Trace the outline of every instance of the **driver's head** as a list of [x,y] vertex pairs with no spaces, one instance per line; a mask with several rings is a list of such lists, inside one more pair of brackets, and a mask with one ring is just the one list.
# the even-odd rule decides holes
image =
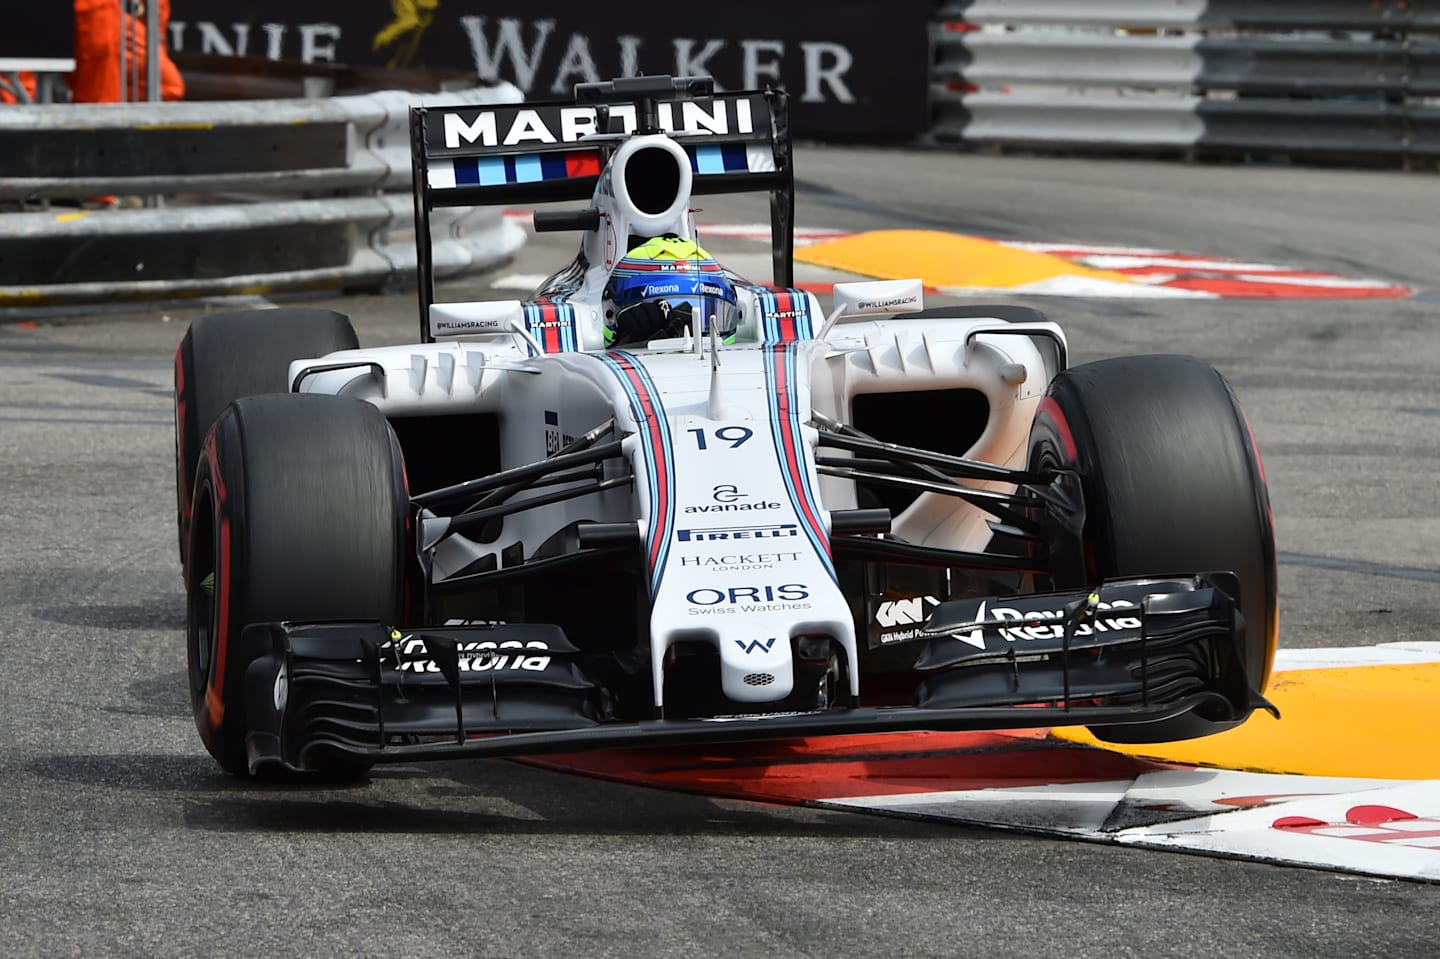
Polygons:
[[740,321],[734,289],[718,262],[693,241],[669,236],[652,239],[628,252],[614,268],[606,293],[606,341],[608,348],[647,342],[652,339],[683,336],[698,315],[701,322],[699,331],[703,336],[713,328],[720,339],[731,340]]

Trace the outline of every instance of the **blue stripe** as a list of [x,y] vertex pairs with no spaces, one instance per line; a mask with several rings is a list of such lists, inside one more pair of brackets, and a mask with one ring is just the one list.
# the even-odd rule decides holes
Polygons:
[[451,160],[456,186],[467,186],[480,185],[480,179],[477,158],[461,158]]
[[737,145],[724,145],[720,147],[722,154],[724,172],[734,172],[749,173],[746,152],[746,148],[743,144]]
[[503,185],[507,182],[505,168],[504,157],[479,157],[477,167],[478,185],[487,186]]
[[567,167],[565,154],[541,154],[540,158],[542,170],[542,176],[545,180],[562,179],[567,178]]
[[539,155],[527,155],[514,157],[515,177],[515,183],[531,183],[543,181],[544,175],[541,161]]
[[725,164],[722,152],[722,148],[718,145],[702,145],[694,147],[695,166],[696,172],[703,174],[717,174],[725,172]]

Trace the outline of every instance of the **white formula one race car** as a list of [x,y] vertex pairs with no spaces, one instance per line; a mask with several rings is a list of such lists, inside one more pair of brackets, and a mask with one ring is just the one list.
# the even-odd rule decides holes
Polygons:
[[[1246,419],[1225,380],[1205,362],[1181,356],[1129,356],[1068,368],[1064,333],[1035,311],[1014,307],[923,309],[919,280],[837,284],[832,311],[792,283],[794,182],[783,92],[716,93],[709,79],[652,77],[577,86],[575,102],[418,109],[412,113],[421,298],[420,343],[363,349],[343,315],[289,308],[204,317],[188,330],[175,357],[180,543],[188,598],[188,665],[195,720],[209,752],[231,773],[356,772],[378,763],[836,733],[1086,725],[1110,741],[1147,742],[1195,737],[1237,726],[1259,707],[1277,640],[1276,558],[1265,481]],[[535,229],[577,231],[580,253],[526,301],[434,303],[429,254],[432,207],[589,200],[584,210],[536,214]],[[775,282],[751,284],[711,259],[694,230],[691,196],[752,190],[771,193]]]

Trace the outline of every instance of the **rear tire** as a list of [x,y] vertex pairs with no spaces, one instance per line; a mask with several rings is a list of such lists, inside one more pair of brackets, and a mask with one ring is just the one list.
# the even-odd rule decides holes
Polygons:
[[319,356],[341,350],[358,348],[358,340],[347,316],[332,311],[316,309],[279,309],[243,311],[205,316],[191,324],[175,353],[176,476],[180,558],[185,563],[194,481],[204,439],[211,426],[230,402],[248,395],[289,392],[288,365],[293,359]]
[[[1212,366],[1194,357],[1155,355],[1116,358],[1082,365],[1060,373],[1051,383],[1031,430],[1029,460],[1031,469],[1051,464],[1075,469],[1080,477],[1086,509],[1081,555],[1055,555],[1053,589],[1085,588],[1111,578],[1231,571],[1240,579],[1246,675],[1254,690],[1264,692],[1278,638],[1277,572],[1272,519],[1264,474],[1247,419],[1228,384]],[[1098,727],[1090,730],[1102,740],[1120,743],[1153,743],[1195,738],[1238,726],[1240,721],[1217,721],[1192,712],[1160,723]]]
[[[206,438],[195,483],[195,520],[190,530],[187,576],[187,653],[192,707],[197,727],[211,755],[228,773],[247,775],[244,673],[259,651],[245,648],[240,638],[246,625],[261,622],[370,619],[393,625],[402,622],[408,507],[400,448],[384,416],[368,402],[331,396],[286,394],[242,398],[225,409]],[[333,776],[363,772],[364,765],[344,764],[323,770]]]

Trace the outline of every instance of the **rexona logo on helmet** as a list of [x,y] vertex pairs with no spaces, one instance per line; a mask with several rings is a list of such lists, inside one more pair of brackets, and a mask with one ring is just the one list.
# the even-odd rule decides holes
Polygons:
[[609,347],[642,344],[656,338],[682,337],[693,328],[695,317],[701,318],[700,333],[705,336],[713,328],[720,339],[730,342],[740,321],[735,291],[719,263],[694,241],[673,236],[654,238],[633,249],[615,265],[606,294],[611,303],[606,315],[606,342]]

